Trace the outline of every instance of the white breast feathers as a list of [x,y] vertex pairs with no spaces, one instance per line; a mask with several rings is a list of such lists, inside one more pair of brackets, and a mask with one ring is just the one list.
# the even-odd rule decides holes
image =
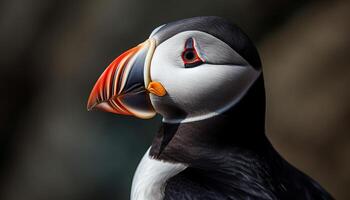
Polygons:
[[167,180],[172,177],[184,170],[187,166],[183,164],[177,163],[171,163],[158,160],[151,158],[149,154],[150,149],[148,149],[138,166],[133,178],[132,186],[131,191],[131,195],[130,200],[163,200],[165,185]]

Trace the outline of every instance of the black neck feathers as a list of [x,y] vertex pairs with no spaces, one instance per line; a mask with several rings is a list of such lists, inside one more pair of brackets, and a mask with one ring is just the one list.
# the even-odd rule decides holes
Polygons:
[[150,155],[154,158],[169,162],[188,164],[187,169],[169,180],[165,191],[167,199],[181,199],[178,194],[187,195],[193,199],[199,194],[198,199],[332,199],[332,197],[313,180],[292,166],[277,153],[265,135],[265,97],[263,76],[261,75],[246,94],[241,101],[223,114],[201,121],[175,124],[163,123],[152,144]]
[[204,120],[186,123],[171,124],[169,123],[163,123],[153,142],[150,154],[155,157],[163,158],[175,162],[190,162],[192,159],[188,156],[193,156],[198,159],[202,153],[208,151],[223,150],[231,148],[236,148],[240,147],[249,150],[258,150],[269,143],[265,136],[265,103],[264,82],[262,74],[242,99],[233,107],[220,115]]

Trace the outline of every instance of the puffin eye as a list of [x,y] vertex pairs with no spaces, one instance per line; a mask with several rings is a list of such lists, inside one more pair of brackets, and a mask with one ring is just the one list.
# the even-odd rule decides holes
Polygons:
[[182,54],[182,59],[184,63],[185,68],[188,68],[195,67],[203,63],[202,59],[199,56],[196,50],[194,45],[194,41],[193,38],[190,38],[186,41],[184,50]]
[[185,51],[184,50],[183,56],[185,61],[188,62],[192,62],[196,57],[195,53],[193,49],[189,49]]

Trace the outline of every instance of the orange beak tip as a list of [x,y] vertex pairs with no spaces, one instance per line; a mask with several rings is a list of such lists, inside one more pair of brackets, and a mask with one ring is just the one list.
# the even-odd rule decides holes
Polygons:
[[94,99],[93,95],[90,95],[86,106],[87,110],[88,111],[92,111],[97,104],[96,100]]
[[93,110],[93,107],[87,107],[87,111],[89,111],[89,112]]

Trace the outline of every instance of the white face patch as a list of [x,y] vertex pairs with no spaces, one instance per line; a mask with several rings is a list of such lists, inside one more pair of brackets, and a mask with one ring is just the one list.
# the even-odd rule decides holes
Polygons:
[[166,181],[170,178],[174,176],[182,171],[188,167],[184,165],[179,163],[171,163],[165,162],[151,158],[149,154],[150,149],[148,149],[138,166],[133,179],[130,200],[162,200],[164,195],[164,190],[166,185]]
[[[150,73],[152,81],[159,81],[165,88],[168,95],[161,97],[151,94],[151,102],[156,111],[162,115],[164,122],[173,123],[180,123],[196,121],[206,119],[222,113],[234,105],[243,97],[250,87],[258,77],[261,72],[249,65],[247,61],[225,43],[219,39],[209,34],[198,31],[186,31],[178,34],[161,43],[156,49],[151,62]],[[204,63],[196,67],[190,68],[185,68],[181,57],[185,43],[188,38],[193,38],[196,43],[196,47],[200,56],[204,58]]]

